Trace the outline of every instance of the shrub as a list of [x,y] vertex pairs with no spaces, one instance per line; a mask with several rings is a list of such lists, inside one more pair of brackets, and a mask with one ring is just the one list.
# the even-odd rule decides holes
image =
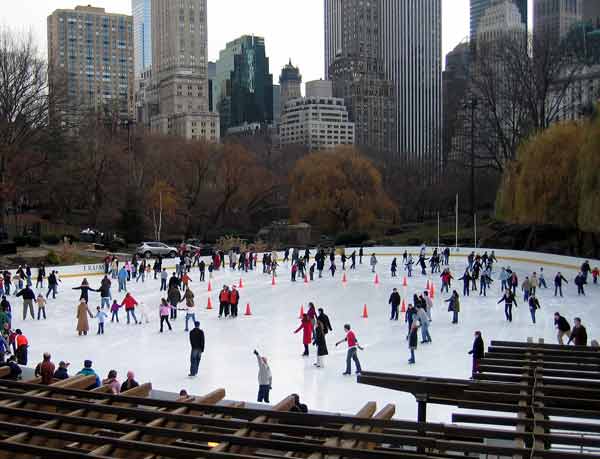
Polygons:
[[41,243],[41,242],[40,238],[34,236],[30,236],[28,239],[28,245],[31,247],[40,247]]
[[50,251],[46,257],[46,261],[48,265],[53,266],[58,265],[62,262],[60,256],[53,251]]
[[28,237],[26,236],[15,236],[13,239],[13,241],[17,247],[22,247],[26,246],[28,241]]
[[60,237],[57,235],[49,234],[51,235],[45,235],[42,237],[42,241],[46,244],[51,245],[56,245],[60,243],[61,241]]
[[360,245],[364,242],[369,239],[369,234],[365,232],[344,232],[346,233],[341,233],[336,237],[335,244],[337,246],[349,246]]

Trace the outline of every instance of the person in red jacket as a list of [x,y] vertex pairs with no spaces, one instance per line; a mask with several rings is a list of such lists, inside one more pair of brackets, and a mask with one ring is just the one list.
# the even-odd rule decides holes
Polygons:
[[220,305],[219,310],[219,317],[220,319],[223,315],[227,318],[229,316],[230,302],[230,294],[228,286],[224,285],[219,295],[219,301]]
[[120,306],[124,306],[126,311],[127,317],[127,324],[130,324],[130,316],[134,318],[135,324],[139,323],[136,317],[135,312],[135,308],[138,304],[137,302],[130,293],[127,293]]
[[302,354],[305,358],[309,356],[309,346],[312,341],[312,334],[313,330],[312,323],[307,314],[303,314],[300,326],[293,332],[296,334],[301,330],[303,331],[303,335],[304,353]]
[[232,289],[229,294],[229,302],[231,310],[231,317],[235,319],[238,315],[238,308],[240,297],[239,291],[237,290],[235,286],[232,286]]

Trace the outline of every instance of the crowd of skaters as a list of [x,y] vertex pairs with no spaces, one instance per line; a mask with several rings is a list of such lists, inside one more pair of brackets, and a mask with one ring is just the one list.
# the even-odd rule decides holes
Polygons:
[[[111,313],[111,322],[119,322],[119,309],[125,308],[128,324],[149,323],[147,311],[127,290],[128,282],[144,282],[148,275],[161,280],[160,291],[167,293],[158,305],[161,334],[165,325],[172,331],[170,320],[177,320],[177,311],[185,311],[185,332],[189,331],[189,322],[193,325],[190,335],[191,354],[189,376],[196,376],[204,346],[204,335],[195,314],[194,294],[191,288],[193,268],[198,267],[200,283],[206,280],[205,271],[209,270],[209,280],[213,272],[225,268],[228,262],[230,270],[253,271],[258,264],[258,254],[254,252],[240,253],[216,251],[207,264],[198,253],[192,254],[183,250],[175,269],[170,277],[160,257],[152,262],[135,256],[121,264],[116,256],[105,259],[105,275],[97,289],[91,287],[86,279],[75,289],[81,292],[76,314],[78,335],[87,335],[90,329],[88,318],[97,318],[97,334],[104,334],[104,325]],[[43,264],[38,267],[36,288],[44,288],[44,280],[49,285],[46,295],[33,293],[31,268],[25,265],[19,268],[12,280],[10,272],[2,273],[0,285],[2,300],[0,307],[0,323],[2,327],[2,358],[14,348],[7,365],[26,365],[28,342],[20,329],[11,331],[11,319],[12,309],[7,298],[12,293],[23,300],[23,320],[28,314],[34,319],[34,304],[38,305],[37,320],[46,319],[45,306],[50,296],[56,297],[60,280],[56,271],[52,271],[47,278]],[[311,264],[311,250],[285,249],[283,263],[291,263],[292,282],[298,277],[313,281],[316,269],[321,279],[327,259],[331,275],[335,276],[338,258],[342,271],[356,269],[356,262],[363,263],[364,253],[362,247],[348,256],[343,252],[337,255],[335,250],[317,249]],[[524,302],[529,306],[533,323],[537,322],[534,314],[541,306],[537,294],[537,289],[548,289],[543,268],[526,277],[520,285],[516,273],[509,267],[502,267],[498,275],[502,296],[499,303],[504,303],[506,320],[512,322],[512,307],[517,305],[517,288],[521,290]],[[404,317],[407,328],[406,338],[410,352],[409,363],[414,364],[419,330],[421,331],[421,344],[432,343],[429,327],[433,305],[428,290],[414,295]],[[310,344],[316,346],[316,368],[324,368],[324,358],[328,353],[326,337],[332,330],[330,319],[320,307],[316,313],[314,304],[310,302],[308,312],[304,314],[296,333],[302,332],[303,356],[308,356]],[[458,280],[463,282],[463,297],[475,292],[484,297],[494,281],[493,267],[497,261],[493,250],[490,255],[469,254],[465,271]],[[449,292],[454,278],[449,267],[450,251],[434,249],[432,256],[427,258],[424,245],[416,257],[422,275],[427,275],[427,265],[432,275],[439,273],[441,281],[441,292]],[[575,317],[573,328],[558,312],[554,315],[558,342],[583,346],[587,345],[587,332],[580,319]],[[219,317],[237,317],[240,295],[236,287],[224,285],[219,294]],[[349,324],[344,324],[344,339],[335,344],[347,343],[346,370],[343,375],[351,374],[351,362],[355,362],[356,372],[360,375],[361,367],[357,351],[362,349],[354,332]],[[259,401],[268,401],[272,378],[267,358],[256,353],[259,369]],[[584,287],[590,277],[596,285],[600,272],[585,262],[574,280],[579,295],[585,295]],[[276,277],[279,264],[277,252],[262,254],[262,273]],[[453,324],[457,324],[460,310],[460,296],[454,289],[450,297],[446,300]],[[481,358],[482,334],[477,330],[471,352],[473,359],[473,373],[478,369],[477,359]],[[390,296],[391,320],[398,320],[401,297],[395,288]],[[402,257],[402,263],[408,277],[413,276],[414,255],[405,252]],[[562,287],[569,282],[559,271],[554,278],[554,296],[562,295]],[[91,292],[100,293],[101,301],[93,313],[89,306]],[[119,292],[124,295],[120,302],[112,298],[111,286],[116,278]],[[367,259],[372,272],[376,272],[378,261],[374,253]],[[394,257],[391,266],[391,277],[397,277],[398,262]],[[139,321],[135,309],[141,312]]]

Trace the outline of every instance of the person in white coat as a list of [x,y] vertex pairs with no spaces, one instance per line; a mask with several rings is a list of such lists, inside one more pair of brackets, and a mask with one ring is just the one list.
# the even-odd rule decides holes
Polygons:
[[264,401],[266,403],[270,403],[269,398],[269,393],[272,387],[272,374],[266,357],[259,355],[258,351],[254,350],[254,353],[256,356],[259,369],[258,376],[258,381],[259,385],[258,396],[257,401],[260,403]]
[[426,313],[430,323],[432,320],[432,310],[434,305],[433,302],[432,298],[429,296],[429,292],[428,291],[424,291],[424,297],[426,304]]

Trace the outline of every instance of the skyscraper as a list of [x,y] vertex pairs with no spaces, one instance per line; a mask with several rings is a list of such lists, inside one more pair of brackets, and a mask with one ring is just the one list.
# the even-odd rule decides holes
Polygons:
[[47,19],[49,85],[51,92],[59,87],[64,88],[70,104],[79,109],[94,109],[107,108],[118,113],[122,117],[130,117],[133,113],[133,42],[132,17],[127,15],[108,13],[105,9],[88,6],[78,6],[73,9],[60,9],[53,12]]
[[151,27],[151,0],[132,0],[133,24],[134,52],[134,63],[135,79],[140,78],[141,74],[150,68],[152,64],[152,50]]
[[396,98],[395,115],[398,124],[397,143],[397,151],[411,158],[429,162],[431,167],[437,168],[441,158],[442,126],[442,49],[441,0],[382,0],[382,13],[381,44],[383,65],[385,77],[394,82]]
[[527,31],[526,27],[522,20],[520,11],[515,3],[511,0],[493,0],[491,4],[480,19],[477,34],[477,43],[482,42],[488,44],[499,41],[502,38],[509,38],[513,40],[525,39]]
[[184,2],[177,2],[170,0],[152,0],[151,6],[152,36],[152,91],[152,98],[149,102],[150,112],[150,126],[152,131],[167,135],[174,135],[192,139],[202,139],[212,141],[219,141],[219,115],[209,111],[209,95],[207,49],[207,0],[188,0]]
[[358,146],[372,150],[391,153],[397,151],[397,126],[395,116],[395,99],[393,83],[384,76],[382,60],[381,24],[380,20],[382,4],[381,0],[344,0],[338,12],[342,17],[330,22],[341,21],[341,52],[338,52],[330,68],[330,76],[333,82],[333,94],[335,98],[343,99],[351,119],[355,124],[355,142]]
[[548,40],[551,42],[557,42],[563,39],[575,24],[582,21],[583,17],[583,4],[582,0],[534,0],[534,35],[541,40]]
[[224,133],[229,128],[242,125],[246,123],[263,123],[270,124],[273,120],[273,78],[269,71],[269,60],[266,55],[264,38],[246,35],[226,44],[226,49],[221,50],[217,63],[217,107],[221,117],[221,128]]
[[[479,23],[481,18],[485,13],[486,9],[492,5],[496,0],[470,0],[470,38],[472,43],[477,37]],[[528,21],[528,0],[511,0],[518,8],[521,15],[521,19],[526,28],[527,27]]]
[[289,100],[301,97],[301,87],[302,77],[298,68],[293,66],[290,58],[289,63],[283,67],[279,78],[280,88],[280,111],[283,112],[283,108],[287,102]]
[[[337,60],[352,57],[362,60],[360,71],[370,72],[371,78],[390,82],[392,91],[375,85],[368,94],[375,94],[378,90],[392,101],[391,113],[381,114],[387,126],[394,122],[393,143],[389,150],[417,158],[438,161],[441,147],[442,113],[441,74],[441,0],[365,0],[357,6],[352,2],[337,0],[325,0],[325,55],[326,65],[330,70],[326,73],[334,82],[334,95],[340,97],[336,90],[335,77],[331,72]],[[360,145],[364,126],[353,118],[356,123],[356,143]],[[356,23],[349,19],[361,4],[363,16],[357,16]],[[347,102],[351,117],[354,116],[353,105]],[[355,70],[345,66],[349,73]]]

